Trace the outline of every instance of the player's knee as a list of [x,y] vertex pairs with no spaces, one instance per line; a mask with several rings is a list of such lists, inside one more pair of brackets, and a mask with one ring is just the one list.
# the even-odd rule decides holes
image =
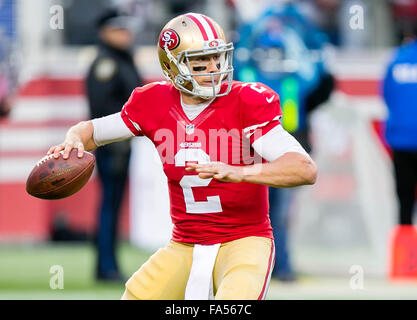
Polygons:
[[135,297],[140,300],[147,300],[184,299],[184,292],[191,265],[192,249],[187,253],[189,259],[179,252],[170,248],[162,248],[157,251],[148,261],[143,264],[139,270],[133,274],[131,278],[127,281],[126,286]]
[[252,264],[248,264],[246,265],[240,265],[238,269],[231,271],[223,280],[215,294],[215,300],[229,300],[233,299],[242,300],[257,300],[264,286],[265,278],[264,272],[261,272],[259,266]]

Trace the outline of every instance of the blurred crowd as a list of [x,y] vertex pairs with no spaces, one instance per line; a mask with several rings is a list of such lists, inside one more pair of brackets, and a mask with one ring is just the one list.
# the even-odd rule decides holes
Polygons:
[[[258,1],[248,0],[172,0],[168,1],[132,0],[94,0],[90,1],[74,0],[70,2],[54,0],[48,5],[61,4],[64,9],[65,28],[60,32],[49,32],[39,37],[43,46],[80,46],[97,44],[98,32],[94,26],[96,20],[106,8],[115,6],[132,16],[131,27],[134,33],[133,45],[136,47],[154,45],[156,39],[164,21],[182,12],[203,12],[219,21],[225,26],[228,38],[238,44],[248,40],[245,35],[245,26],[260,24],[256,28],[263,28],[263,22],[268,15],[273,15],[287,6],[286,25],[293,24],[291,27],[311,49],[318,45],[329,44],[342,48],[370,48],[391,47],[399,45],[415,34],[417,27],[417,2],[412,0],[262,0]],[[12,61],[18,52],[25,52],[23,39],[17,39],[17,18],[19,5],[25,6],[25,0],[17,1],[6,0],[0,4],[0,114],[7,114],[11,104],[10,100],[16,87],[17,79],[16,63]],[[356,23],[359,29],[352,29],[352,23]],[[310,37],[314,32],[314,38]]]
[[[16,1],[7,0],[0,3],[0,60],[2,77],[7,76],[7,82],[14,82],[16,77],[10,76],[14,71],[10,70],[9,51],[14,49],[14,53],[32,51],[33,43],[25,44],[26,39],[42,43],[38,44],[46,47],[55,46],[80,46],[97,44],[98,32],[95,27],[95,22],[106,8],[115,6],[132,16],[131,28],[134,32],[134,47],[154,45],[163,22],[182,12],[203,12],[224,24],[228,38],[234,42],[244,41],[244,25],[259,24],[268,15],[281,10],[283,6],[292,6],[288,11],[288,23],[294,23],[293,29],[300,34],[304,41],[317,42],[325,42],[340,48],[384,48],[396,46],[414,34],[417,26],[417,3],[412,0],[237,0],[172,0],[168,1],[156,0],[100,0],[84,1],[80,0],[66,1],[56,0],[50,1],[49,6],[56,4],[63,7],[63,18],[66,26],[59,32],[47,29],[17,39],[17,30],[34,29],[18,25],[19,6],[26,6],[26,0]],[[314,28],[322,33],[311,40],[308,34],[310,25]],[[5,88],[4,79],[0,88]],[[9,84],[9,91],[14,86]],[[30,49],[25,51],[25,45]]]
[[14,48],[14,44],[11,38],[10,33],[8,34],[6,28],[0,28],[0,118],[4,117],[8,115],[11,109],[12,105],[12,98],[15,92],[17,83],[17,71],[13,53]]
[[[168,1],[156,0],[104,0],[82,1],[78,0],[66,5],[64,14],[66,23],[63,42],[70,45],[95,44],[96,32],[93,27],[94,21],[102,11],[97,9],[115,5],[136,18],[134,27],[136,32],[135,44],[140,45],[152,45],[165,21],[172,17],[184,12],[203,12],[218,19],[233,37],[240,37],[235,31],[239,29],[240,25],[254,22],[269,9],[290,5],[294,6],[301,20],[308,20],[324,33],[331,44],[341,47],[376,47],[398,45],[406,37],[413,33],[416,25],[417,5],[414,0],[262,0],[258,1],[248,0],[172,0]],[[363,18],[363,27],[356,32],[352,29],[350,21]]]

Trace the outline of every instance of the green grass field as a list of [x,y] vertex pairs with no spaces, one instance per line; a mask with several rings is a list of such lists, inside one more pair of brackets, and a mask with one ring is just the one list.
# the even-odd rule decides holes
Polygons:
[[[97,283],[94,278],[95,256],[94,248],[91,243],[69,244],[55,244],[48,243],[32,245],[0,245],[0,300],[33,300],[53,300],[57,299],[72,300],[107,300],[120,299],[124,289],[124,285]],[[417,299],[417,281],[396,283],[392,283],[384,278],[365,277],[363,288],[359,290],[350,288],[350,274],[346,272],[346,275],[334,276],[304,274],[300,275],[295,283],[283,283],[272,279],[266,299],[305,299],[309,300],[328,299],[351,299],[355,300],[366,299]],[[119,248],[120,267],[127,278],[136,271],[146,260],[152,254],[127,243],[122,243]],[[55,265],[62,266],[64,273],[64,289],[50,289],[50,280],[56,273],[50,273],[50,268]]]
[[[124,291],[124,285],[97,283],[94,278],[95,258],[95,251],[92,243],[74,244],[14,245],[0,246],[0,299],[119,299]],[[126,278],[133,274],[152,253],[141,250],[126,243],[121,243],[119,250],[120,266]],[[64,289],[50,289],[50,280],[56,273],[50,273],[51,267],[55,265],[62,266],[64,273]]]

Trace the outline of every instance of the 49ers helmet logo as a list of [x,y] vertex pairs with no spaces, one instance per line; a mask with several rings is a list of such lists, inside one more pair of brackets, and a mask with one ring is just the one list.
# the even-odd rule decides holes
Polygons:
[[209,43],[209,47],[215,47],[219,46],[219,41],[218,40],[214,40]]
[[161,48],[165,48],[165,46],[170,50],[172,50],[179,46],[180,40],[179,35],[172,29],[166,29],[161,32],[161,35],[159,40],[159,44]]

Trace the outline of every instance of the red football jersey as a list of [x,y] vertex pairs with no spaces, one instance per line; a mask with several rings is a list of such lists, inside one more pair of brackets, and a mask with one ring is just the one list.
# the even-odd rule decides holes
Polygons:
[[[123,108],[121,113],[123,121],[135,135],[145,135],[153,142],[162,161],[164,171],[168,179],[169,189],[171,218],[174,225],[172,240],[182,242],[202,244],[206,245],[225,242],[248,236],[259,236],[272,238],[272,230],[269,219],[268,186],[248,183],[227,183],[212,179],[202,179],[194,172],[185,171],[186,162],[207,163],[211,161],[219,161],[233,165],[250,165],[264,160],[252,150],[251,143],[277,125],[282,114],[277,93],[261,83],[245,83],[234,81],[229,94],[215,99],[193,120],[188,119],[181,106],[180,92],[171,84],[163,81],[136,88]],[[225,84],[221,90],[227,89]]]

